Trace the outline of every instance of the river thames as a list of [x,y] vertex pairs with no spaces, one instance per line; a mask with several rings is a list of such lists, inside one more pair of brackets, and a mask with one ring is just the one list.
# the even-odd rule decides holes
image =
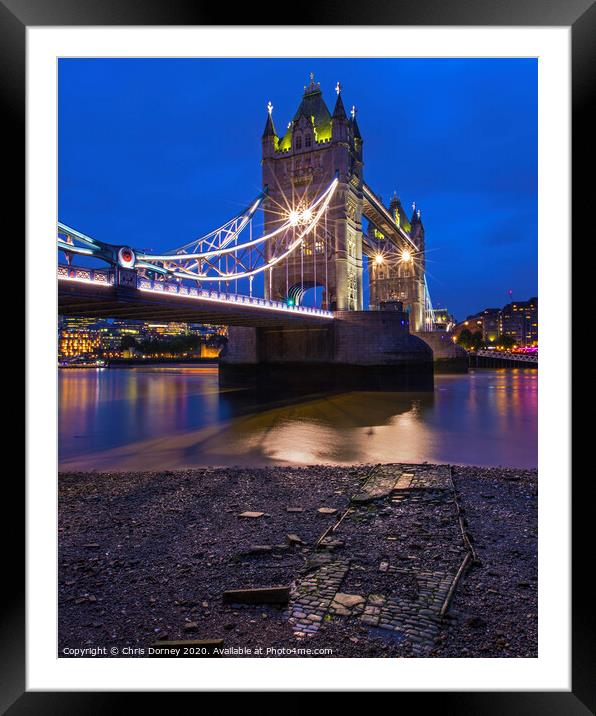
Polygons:
[[477,370],[464,375],[436,375],[434,393],[345,393],[288,402],[263,404],[245,391],[219,391],[217,366],[162,365],[105,369],[68,369],[59,371],[59,454],[61,470],[161,470],[208,466],[342,464],[400,462],[426,462],[537,468],[537,439],[538,375],[536,370]]

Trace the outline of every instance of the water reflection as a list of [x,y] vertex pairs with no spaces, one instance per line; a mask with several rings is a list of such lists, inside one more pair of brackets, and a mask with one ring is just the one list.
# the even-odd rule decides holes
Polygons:
[[172,469],[204,465],[329,464],[426,461],[492,465],[537,466],[537,371],[528,370],[478,370],[467,375],[437,376],[435,393],[350,393],[265,404],[246,391],[219,391],[216,367],[169,366],[102,370],[72,369],[60,371],[59,386],[60,465],[62,469],[103,470]]

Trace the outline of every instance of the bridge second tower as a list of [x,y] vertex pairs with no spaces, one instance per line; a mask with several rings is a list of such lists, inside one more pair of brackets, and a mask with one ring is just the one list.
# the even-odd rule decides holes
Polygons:
[[311,73],[310,84],[305,87],[301,103],[283,134],[278,135],[273,122],[271,103],[262,141],[262,176],[267,192],[264,209],[266,233],[272,231],[291,215],[296,217],[296,232],[300,231],[300,210],[324,191],[337,176],[339,183],[325,216],[290,257],[273,268],[265,283],[266,296],[275,300],[286,300],[299,304],[308,289],[322,287],[323,307],[333,310],[363,310],[362,276],[363,268],[362,208],[363,204],[362,177],[362,140],[353,109],[350,117],[346,114],[338,82],[335,107],[332,115],[323,98],[320,87]]

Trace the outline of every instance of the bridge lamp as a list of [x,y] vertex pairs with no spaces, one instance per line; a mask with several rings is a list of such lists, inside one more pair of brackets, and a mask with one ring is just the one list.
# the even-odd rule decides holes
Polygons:
[[306,208],[302,213],[301,218],[303,222],[303,223],[307,224],[308,223],[312,220],[313,214],[311,209],[310,208]]
[[378,253],[379,254],[376,254],[374,258],[374,262],[376,265],[380,265],[384,263],[384,257],[382,254]]
[[299,224],[300,218],[300,214],[297,210],[293,210],[289,212],[288,219],[291,226],[295,226]]
[[401,261],[405,263],[410,263],[413,259],[412,253],[407,249],[404,249],[401,253]]

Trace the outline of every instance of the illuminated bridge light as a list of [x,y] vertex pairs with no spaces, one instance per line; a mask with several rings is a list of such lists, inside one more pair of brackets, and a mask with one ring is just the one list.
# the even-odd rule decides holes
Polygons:
[[220,303],[242,302],[247,305],[271,311],[282,312],[287,311],[289,306],[293,311],[307,315],[315,315],[325,319],[333,319],[333,312],[320,309],[315,310],[305,307],[296,306],[288,300],[288,304],[278,301],[266,300],[262,298],[238,297],[234,294],[220,294],[213,292],[209,296],[183,294],[173,291],[171,293],[168,287],[164,292],[163,284],[158,283],[148,288],[144,282],[139,282],[139,290],[148,293],[156,293],[170,296],[181,295],[185,298]]
[[312,219],[312,215],[313,217],[312,211],[310,208],[306,208],[302,213],[301,215],[301,219],[303,223],[309,223]]

